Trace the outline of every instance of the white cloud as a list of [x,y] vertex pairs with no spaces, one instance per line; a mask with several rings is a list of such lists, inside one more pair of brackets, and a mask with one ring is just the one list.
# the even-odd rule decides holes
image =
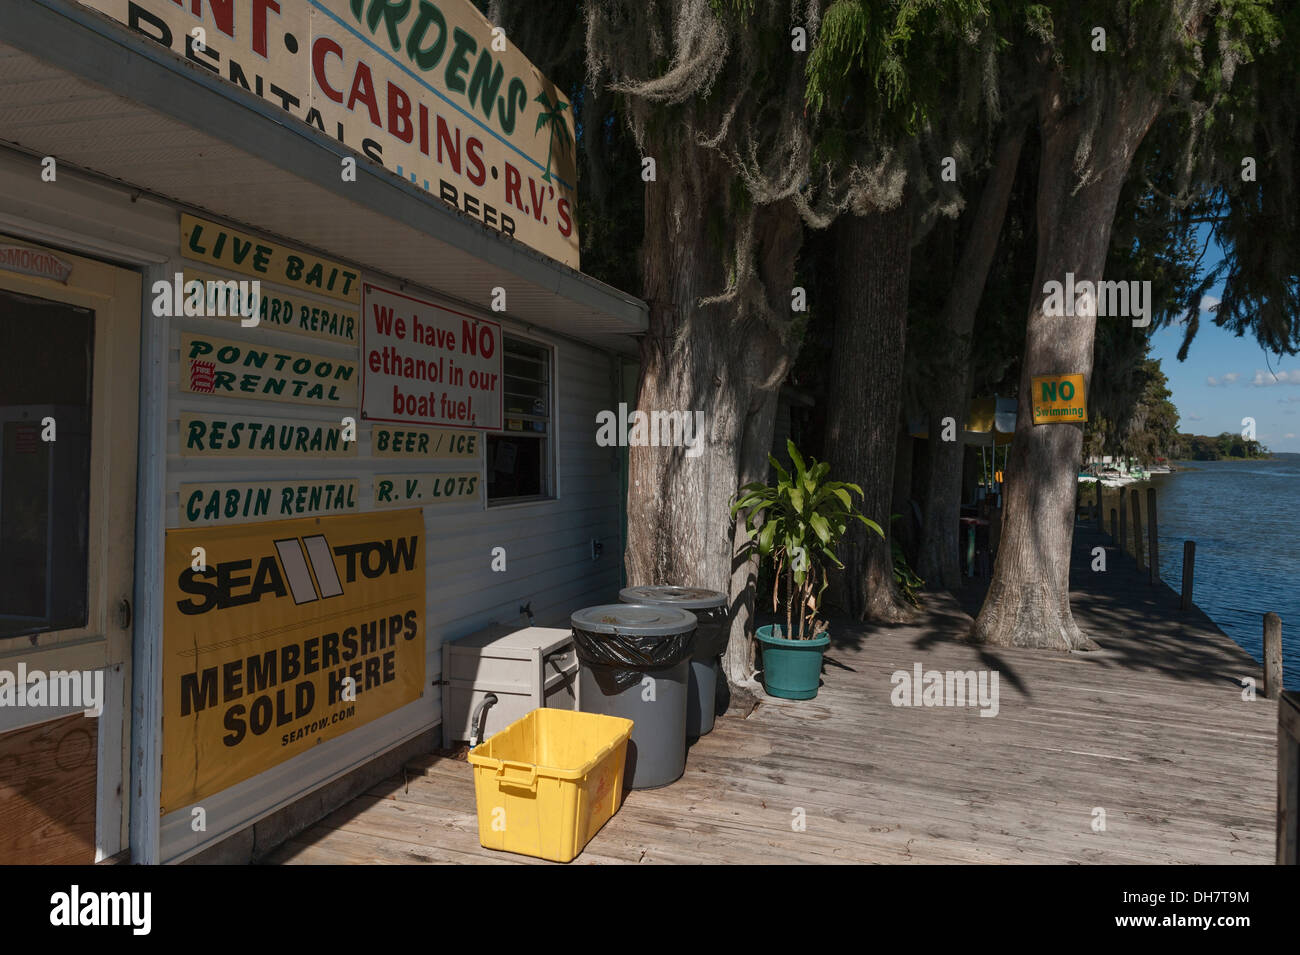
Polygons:
[[1192,421],[1201,421],[1205,419],[1201,416],[1193,413],[1189,413],[1183,416]]
[[1236,372],[1232,372],[1224,375],[1222,379],[1224,384],[1230,384],[1235,382],[1240,376],[1240,374]]
[[1210,313],[1221,303],[1221,299],[1215,296],[1207,295],[1202,298],[1200,308],[1201,313],[1206,314]]
[[1292,440],[1296,438],[1296,433],[1287,433],[1284,437],[1289,440]]
[[1255,386],[1264,387],[1282,384],[1289,384],[1300,385],[1300,370],[1272,372],[1260,369],[1256,369],[1252,383]]
[[1206,380],[1206,384],[1210,387],[1216,387],[1219,385],[1219,381],[1213,376],[1209,376]]

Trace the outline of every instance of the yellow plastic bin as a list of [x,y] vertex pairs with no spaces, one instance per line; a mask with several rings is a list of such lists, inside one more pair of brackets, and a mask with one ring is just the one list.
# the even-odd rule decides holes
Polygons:
[[473,765],[480,842],[481,846],[565,863],[574,859],[621,805],[627,743],[634,724],[631,719],[559,709],[538,708],[494,735],[468,753],[468,762]]

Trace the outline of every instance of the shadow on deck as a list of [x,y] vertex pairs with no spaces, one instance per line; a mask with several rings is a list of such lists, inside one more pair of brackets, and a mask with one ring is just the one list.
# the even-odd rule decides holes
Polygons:
[[[927,594],[927,614],[917,625],[881,627],[834,621],[820,696],[804,703],[767,699],[745,718],[732,712],[691,748],[684,778],[661,790],[635,792],[574,863],[834,863],[838,862],[1267,863],[1274,861],[1276,703],[1242,700],[1241,679],[1262,683],[1261,667],[1198,611],[1180,612],[1177,595],[1162,584],[1153,587],[1093,529],[1078,527],[1071,587],[1076,618],[1103,649],[1086,654],[976,647],[960,642],[970,620],[951,595]],[[275,850],[270,863],[530,863],[538,861],[480,848],[470,766],[461,760],[428,755]],[[999,678],[999,713],[981,718],[979,708],[892,706],[892,673],[922,670],[996,670]],[[1089,566],[1093,546],[1107,546],[1108,574],[1093,573]],[[972,587],[960,601],[975,610],[982,595]]]

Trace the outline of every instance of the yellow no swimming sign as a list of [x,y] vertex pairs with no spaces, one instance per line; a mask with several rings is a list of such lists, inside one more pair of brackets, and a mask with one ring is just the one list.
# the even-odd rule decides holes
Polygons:
[[1082,422],[1087,421],[1084,379],[1082,374],[1068,374],[1066,375],[1034,376],[1031,380],[1033,424]]

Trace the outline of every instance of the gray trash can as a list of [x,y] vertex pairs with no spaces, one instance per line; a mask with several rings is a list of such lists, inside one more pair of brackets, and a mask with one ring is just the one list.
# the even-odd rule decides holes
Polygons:
[[719,659],[724,651],[729,637],[727,595],[723,592],[699,588],[667,585],[631,587],[620,590],[620,600],[626,603],[678,608],[690,611],[697,617],[698,623],[690,670],[687,711],[686,734],[689,740],[710,733],[714,727],[717,689],[722,678]]
[[686,752],[686,719],[690,662],[697,620],[693,613],[679,609],[620,603],[582,609],[571,616],[575,649],[580,662],[579,693],[581,711],[632,719],[634,725],[628,745],[625,770],[625,786],[629,789],[659,788],[676,780],[684,773]]

